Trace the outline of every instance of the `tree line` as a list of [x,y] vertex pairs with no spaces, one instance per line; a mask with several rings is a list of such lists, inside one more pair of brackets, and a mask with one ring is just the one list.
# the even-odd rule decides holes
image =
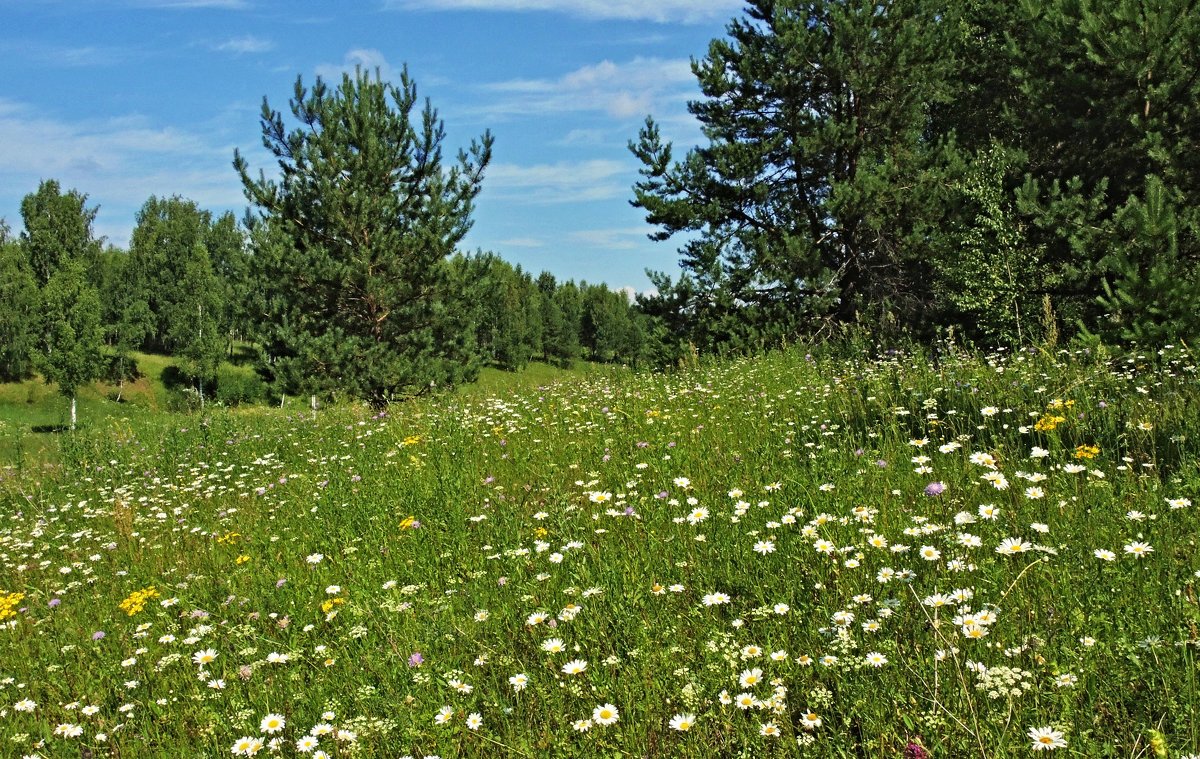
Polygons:
[[[200,396],[217,397],[221,362],[233,358],[237,347],[258,348],[288,338],[286,324],[269,322],[279,304],[270,302],[289,288],[267,286],[266,279],[276,275],[267,256],[256,255],[251,236],[230,212],[215,216],[188,199],[150,197],[139,211],[128,249],[106,246],[91,229],[98,209],[88,204],[86,195],[47,179],[20,205],[23,228],[18,235],[0,221],[0,381],[21,381],[39,372],[72,399],[79,387],[98,378],[119,384],[138,376],[134,351],[171,355]],[[443,310],[453,321],[458,378],[471,379],[484,364],[515,371],[536,360],[567,367],[577,360],[636,363],[647,362],[644,320],[625,294],[601,284],[558,280],[546,271],[535,277],[491,253],[455,254],[437,264],[445,282]],[[300,369],[285,372],[277,355],[257,352],[264,393],[356,397],[373,397],[352,366],[341,376],[316,376]],[[223,400],[267,400],[228,391]]]

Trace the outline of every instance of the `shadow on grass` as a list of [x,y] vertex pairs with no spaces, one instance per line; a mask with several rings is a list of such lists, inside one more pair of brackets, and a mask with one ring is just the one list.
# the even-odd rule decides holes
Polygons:
[[33,433],[60,433],[70,431],[70,426],[66,424],[43,424],[41,425],[34,425],[30,428]]

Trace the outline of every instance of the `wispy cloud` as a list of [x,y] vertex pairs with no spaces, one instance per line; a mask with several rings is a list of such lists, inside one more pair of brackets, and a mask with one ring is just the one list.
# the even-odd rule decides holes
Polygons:
[[233,147],[208,134],[155,125],[138,116],[72,122],[50,117],[15,101],[0,99],[0,212],[16,227],[20,217],[15,213],[24,194],[35,191],[40,180],[53,178],[88,195],[91,203],[100,205],[96,230],[121,246],[127,242],[136,211],[150,195],[183,195],[210,209],[230,209],[245,206],[240,184],[230,165]]
[[606,60],[574,70],[556,79],[516,79],[485,85],[483,89],[499,97],[494,101],[478,107],[492,118],[536,113],[584,111],[597,111],[619,119],[638,117],[665,106],[677,106],[693,95],[695,79],[687,59],[638,58],[622,64]]
[[742,6],[742,0],[385,0],[383,7],[396,10],[449,10],[528,11],[556,12],[593,19],[612,19],[652,21],[662,23],[678,22],[685,23],[697,23],[731,15]]
[[594,248],[612,250],[629,250],[643,247],[647,235],[652,229],[647,226],[638,226],[580,230],[572,232],[567,235],[567,239],[576,244]]
[[584,161],[564,161],[551,164],[521,165],[506,163],[493,164],[488,168],[485,180],[485,191],[492,199],[533,204],[546,204],[608,200],[624,196],[627,192],[627,166],[615,160],[588,160]]
[[250,3],[246,0],[132,0],[132,4],[139,7],[144,7],[168,9],[194,9],[205,8],[235,10],[242,10],[250,8]]
[[496,245],[502,248],[508,247],[525,248],[538,248],[545,247],[546,242],[540,238],[528,237],[515,237],[512,238],[497,240]]
[[358,68],[373,76],[377,68],[383,81],[398,81],[398,73],[387,60],[383,53],[376,49],[368,48],[355,48],[346,53],[341,64],[322,64],[315,67],[316,74],[326,80],[340,81],[343,73],[353,73]]
[[232,38],[214,46],[215,51],[228,52],[236,54],[256,54],[268,52],[274,49],[276,44],[272,41],[251,35],[246,35]]
[[75,46],[53,45],[27,40],[0,42],[0,51],[3,55],[26,59],[42,64],[55,67],[70,68],[111,66],[122,62],[133,56],[135,51],[131,48],[93,45]]

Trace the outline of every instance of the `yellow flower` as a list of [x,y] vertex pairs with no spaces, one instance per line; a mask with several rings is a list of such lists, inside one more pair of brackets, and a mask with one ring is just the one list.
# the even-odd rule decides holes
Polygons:
[[402,530],[412,529],[416,521],[415,516],[409,515],[400,521],[399,528]]
[[1077,459],[1091,459],[1096,457],[1100,452],[1100,447],[1093,445],[1078,445],[1073,456]]
[[146,602],[151,599],[160,596],[153,585],[147,588],[133,592],[119,604],[119,608],[131,617],[145,609]]
[[1046,414],[1035,424],[1034,428],[1038,431],[1054,431],[1058,425],[1066,421],[1065,417]]
[[0,621],[16,616],[16,609],[25,597],[25,593],[15,592],[11,593],[5,592],[0,592]]
[[236,558],[235,562],[237,565],[241,565],[250,561],[251,557],[248,555],[241,555]]
[[534,530],[535,537],[542,538],[546,537],[548,534],[548,529],[543,527],[539,527]]

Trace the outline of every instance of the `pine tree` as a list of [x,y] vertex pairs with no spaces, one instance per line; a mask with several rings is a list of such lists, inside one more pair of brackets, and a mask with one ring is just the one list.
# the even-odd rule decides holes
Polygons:
[[[1181,228],[1177,212],[1178,200],[1158,177],[1148,177],[1142,197],[1132,196],[1117,215],[1116,223],[1123,241],[1103,262],[1110,275],[1104,282],[1104,292],[1096,301],[1106,313],[1097,326],[1097,331],[1106,338],[1158,346],[1181,338],[1190,340],[1200,333],[1200,259],[1184,260],[1180,247],[1197,250],[1194,228]],[[1181,235],[1187,242],[1181,247]]]
[[263,102],[263,143],[279,163],[279,178],[253,177],[239,152],[234,159],[248,199],[258,210],[254,240],[255,282],[261,289],[257,327],[264,354],[263,371],[279,393],[342,393],[379,402],[461,380],[471,358],[462,354],[467,344],[447,341],[450,268],[445,261],[470,227],[470,213],[491,153],[492,137],[487,133],[447,169],[441,160],[444,128],[429,104],[416,116],[417,89],[405,70],[395,86],[359,70],[332,89],[319,76],[310,90],[298,77],[289,109],[299,125],[289,131],[281,114]]
[[929,105],[948,99],[950,65],[943,55],[945,30],[937,3],[913,0],[880,3],[873,0],[749,0],[744,15],[728,24],[728,37],[711,41],[707,57],[692,64],[705,99],[689,104],[708,141],[677,162],[650,118],[631,149],[643,165],[633,201],[661,231],[654,238],[663,240],[678,232],[695,233],[682,250],[686,282],[661,281],[662,305],[676,300],[710,331],[725,322],[746,327],[712,333],[713,341],[772,342],[799,331],[809,318],[830,314],[847,321],[868,307],[876,315],[890,309],[919,314],[928,295],[923,289],[925,237],[938,222],[940,209],[929,200],[939,186],[926,133]]

